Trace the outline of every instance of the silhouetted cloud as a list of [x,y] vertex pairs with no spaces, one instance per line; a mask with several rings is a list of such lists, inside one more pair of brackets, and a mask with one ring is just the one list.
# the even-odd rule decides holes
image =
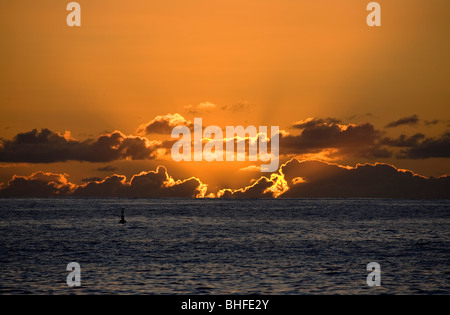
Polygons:
[[450,176],[445,176],[438,178],[428,178],[417,175],[410,171],[400,170],[390,165],[384,164],[366,164],[353,167],[347,167],[316,161],[301,161],[293,159],[281,166],[278,173],[272,175],[270,179],[262,177],[249,187],[235,190],[221,190],[217,196],[224,198],[272,198],[276,197],[283,198],[450,198]]
[[386,128],[392,128],[404,125],[416,125],[418,124],[420,120],[418,116],[417,115],[413,115],[411,116],[402,118],[396,121],[394,121],[386,125]]
[[71,183],[67,180],[67,175],[50,173],[36,172],[29,176],[15,176],[5,185],[0,186],[0,197],[57,197],[66,196],[89,197],[108,197],[141,198],[163,198],[167,197],[184,198],[191,198],[204,197],[207,190],[207,185],[203,184],[199,179],[195,178],[176,180],[168,174],[165,167],[159,166],[156,171],[144,172],[133,176],[128,183],[124,175],[112,175],[104,179],[96,178],[85,178],[86,184],[78,185]]
[[411,116],[405,117],[398,120],[392,122],[387,125],[386,124],[386,128],[392,128],[404,125],[407,125],[414,126],[419,124],[423,124],[425,126],[432,126],[440,124],[448,124],[449,120],[435,119],[428,120],[424,119],[420,119],[417,115],[413,115]]
[[393,147],[403,148],[395,157],[402,159],[416,159],[439,158],[450,158],[450,132],[447,132],[439,137],[430,138],[421,133],[418,133],[412,136],[407,136],[403,134],[395,139],[387,137],[383,138],[378,142],[382,145]]
[[58,133],[53,132],[48,129],[42,129],[39,133],[36,129],[29,132],[17,134],[13,140],[2,140],[0,146],[0,162],[52,163],[56,162],[77,161],[100,162],[109,162],[117,160],[128,159],[135,160],[154,159],[162,143],[155,141],[150,141],[144,137],[127,136],[119,131],[103,135],[93,140],[79,141],[71,138],[69,134],[62,135]]
[[[369,164],[359,165],[353,168],[320,162],[311,161],[301,162],[295,159],[282,166],[281,171],[290,188],[280,197],[287,198],[409,198],[450,198],[450,177],[446,176],[439,178],[428,178],[417,175],[410,171],[400,170],[390,165],[384,164]],[[295,181],[296,178],[301,178],[301,181]]]
[[76,184],[70,183],[64,174],[57,174],[40,172],[36,172],[29,176],[14,176],[0,191],[0,197],[59,197],[68,196],[72,194],[76,187]]
[[[73,161],[108,163],[120,160],[143,160],[165,158],[170,154],[172,147],[178,140],[169,138],[174,127],[183,125],[193,129],[193,123],[178,114],[159,116],[147,124],[141,125],[138,130],[142,134],[158,134],[166,136],[160,141],[151,141],[144,136],[128,136],[119,131],[103,134],[95,138],[82,141],[73,138],[69,131],[63,134],[46,129],[20,133],[10,140],[0,138],[0,162],[11,163],[49,163]],[[307,159],[314,159],[318,158],[328,160],[348,158],[380,159],[393,158],[408,159],[449,158],[449,131],[440,137],[428,137],[420,132],[410,136],[403,134],[395,138],[386,135],[386,131],[376,129],[371,123],[349,124],[344,124],[337,118],[310,118],[305,120],[298,121],[291,125],[292,134],[281,129],[280,134],[280,154],[291,157],[295,156]],[[413,124],[420,119],[414,115],[389,124],[392,125]],[[97,171],[113,173],[118,170],[112,166],[105,166],[97,169]],[[236,138],[224,139],[224,149],[228,140],[237,142]],[[211,139],[203,139],[206,144]],[[213,105],[203,105],[207,107]]]
[[397,138],[395,139],[391,139],[393,138],[386,137],[381,140],[380,139],[380,144],[386,145],[394,147],[413,147],[418,145],[427,137],[423,134],[419,133],[409,137],[403,134]]
[[318,153],[327,149],[335,149],[337,154],[343,154],[369,158],[374,158],[389,157],[393,154],[388,149],[382,148],[378,142],[381,136],[381,132],[375,128],[371,123],[365,123],[356,125],[352,124],[344,125],[340,124],[339,120],[330,118],[324,119],[313,118],[295,123],[292,128],[301,130],[300,135],[286,134],[282,134],[280,141],[280,152],[283,154],[299,154]]
[[208,187],[196,178],[192,178],[183,180],[174,180],[167,172],[166,167],[159,166],[156,171],[144,172],[133,176],[129,183],[126,181],[126,177],[121,175],[114,175],[106,178],[102,181],[91,182],[85,185],[78,187],[74,193],[75,196],[92,197],[124,197],[147,198],[162,198],[167,197],[190,198],[203,197]]
[[402,150],[398,157],[405,159],[416,159],[439,158],[450,158],[450,132],[447,132],[438,138],[426,138],[422,141],[411,146],[407,149]]
[[74,196],[89,197],[127,197],[128,190],[129,186],[128,186],[126,181],[126,177],[122,175],[112,175],[100,181],[90,182],[85,185],[80,186],[74,191]]
[[[316,161],[300,161],[296,159],[292,159],[281,166],[278,172],[271,174],[270,177],[263,176],[253,182],[250,186],[239,189],[223,189],[217,193],[217,197],[224,198],[243,198],[247,199],[266,198],[415,198],[450,198],[450,175],[437,178],[429,178],[415,174],[411,171],[398,169],[391,165],[385,164],[367,164],[350,167]],[[63,197],[68,196],[91,197],[164,198],[168,197],[189,198],[202,198],[206,196],[207,186],[197,178],[193,177],[188,179],[176,180],[169,175],[165,167],[159,166],[155,171],[145,172],[135,175],[128,181],[124,175],[113,175],[101,180],[97,178],[86,179],[87,183],[82,185],[77,185],[70,182],[65,174],[59,174],[36,172],[29,176],[15,176],[6,184],[0,185],[0,197]]]
[[138,127],[137,133],[142,135],[157,134],[171,135],[173,129],[178,126],[186,126],[193,130],[193,126],[194,127],[192,122],[185,119],[181,114],[175,113],[174,115],[170,114],[163,116],[158,116],[154,119],[148,123],[142,125]]

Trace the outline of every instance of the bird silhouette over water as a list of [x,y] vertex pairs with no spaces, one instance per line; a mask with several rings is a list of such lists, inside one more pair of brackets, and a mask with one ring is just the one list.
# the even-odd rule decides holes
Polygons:
[[124,209],[122,209],[121,218],[120,222],[118,223],[123,224],[124,224],[128,221],[125,220],[124,213]]

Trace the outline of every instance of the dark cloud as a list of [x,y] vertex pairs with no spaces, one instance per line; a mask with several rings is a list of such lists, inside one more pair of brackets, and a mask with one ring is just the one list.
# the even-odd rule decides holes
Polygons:
[[388,128],[392,128],[404,125],[409,125],[414,126],[420,123],[421,123],[426,126],[433,126],[435,125],[448,123],[448,120],[434,119],[430,120],[426,120],[420,119],[417,115],[413,115],[411,116],[402,118],[396,121],[390,123],[385,127]]
[[[243,198],[247,199],[266,198],[409,198],[413,199],[422,198],[430,199],[435,198],[450,198],[450,175],[437,178],[427,178],[406,170],[400,170],[388,164],[366,164],[353,167],[348,167],[316,161],[301,161],[293,159],[281,166],[278,172],[271,174],[270,178],[262,177],[249,186],[241,189],[223,189],[216,196],[223,198]],[[15,176],[6,184],[0,185],[0,197],[63,197],[67,196],[90,197],[163,198],[175,197],[180,198],[206,197],[207,186],[196,178],[176,180],[169,175],[165,167],[159,166],[155,171],[143,172],[134,176],[128,182],[125,176],[119,175],[109,176],[102,180],[98,178],[90,178],[86,184],[76,185],[68,181],[67,175],[39,172],[34,173],[29,176]]]
[[87,197],[127,197],[128,190],[129,186],[128,186],[126,181],[126,177],[122,175],[115,175],[108,177],[103,180],[90,182],[85,185],[80,186],[74,191],[74,196]]
[[200,180],[193,178],[175,181],[167,172],[166,167],[159,166],[156,171],[144,172],[140,174],[133,176],[129,183],[127,182],[125,176],[115,175],[108,177],[102,181],[92,182],[82,186],[78,187],[74,193],[75,196],[90,197],[122,197],[145,198],[163,198],[167,197],[188,198],[203,197],[206,192],[206,185],[202,184]]
[[228,198],[265,198],[269,197],[290,198],[413,198],[450,198],[450,176],[445,176],[438,178],[428,178],[417,175],[410,171],[399,170],[388,164],[365,164],[352,168],[316,161],[301,161],[294,159],[281,166],[278,174],[273,174],[270,179],[263,177],[250,187],[237,190],[224,190],[220,192],[219,197]]
[[160,142],[152,141],[142,137],[127,136],[118,131],[108,134],[103,135],[93,140],[79,141],[71,138],[70,135],[63,135],[53,132],[48,129],[42,129],[39,133],[36,129],[29,132],[17,134],[13,140],[2,140],[0,147],[0,162],[52,163],[57,162],[76,161],[99,162],[109,162],[117,160],[128,159],[134,160],[153,159],[156,155],[156,151],[160,146]]
[[396,121],[394,121],[386,125],[386,128],[393,128],[404,125],[416,125],[418,124],[420,120],[418,116],[417,115],[413,115],[408,117],[402,118]]
[[280,152],[283,154],[297,154],[318,153],[327,149],[337,149],[339,154],[347,154],[355,156],[369,158],[390,157],[391,153],[388,149],[382,148],[378,142],[381,136],[381,132],[375,128],[371,123],[366,123],[355,125],[351,124],[347,125],[343,125],[339,124],[339,120],[330,118],[326,119],[311,119],[295,123],[293,128],[302,130],[299,135],[283,134],[280,140]]
[[180,114],[176,113],[177,114],[170,114],[163,116],[158,116],[154,119],[148,123],[142,125],[138,127],[137,133],[144,135],[155,134],[159,134],[170,135],[175,127],[180,126],[186,126],[193,130],[194,126],[192,122],[187,120]]
[[[291,128],[301,130],[299,135],[283,133],[280,139],[280,152],[285,155],[319,153],[331,149],[330,157],[334,156],[349,156],[372,159],[392,158],[397,151],[396,158],[406,159],[450,158],[449,132],[437,138],[429,138],[420,132],[410,136],[403,134],[396,138],[384,136],[382,131],[378,130],[370,123],[355,124],[342,125],[338,119],[328,118],[325,119],[315,118],[296,122]],[[414,115],[389,124],[391,127],[409,124],[415,124],[419,122],[418,116]],[[398,148],[403,148],[399,152]]]
[[395,139],[387,137],[384,138],[379,141],[380,144],[392,147],[402,148],[402,150],[398,153],[396,157],[402,159],[416,159],[439,158],[450,158],[450,132],[447,132],[439,137],[430,138],[425,136],[424,134],[418,133],[412,136],[402,135]]
[[[399,170],[390,165],[384,164],[372,164],[359,165],[354,168],[348,168],[336,165],[319,162],[300,162],[297,160],[292,160],[282,167],[281,172],[285,175],[285,179],[290,188],[281,197],[288,198],[302,198],[306,197],[311,198],[450,198],[450,176],[445,176],[438,179],[432,178],[426,178],[415,174],[409,171]],[[296,183],[294,179],[301,177],[303,180]]]
[[67,180],[66,175],[40,172],[36,172],[29,176],[15,176],[9,181],[7,185],[3,185],[3,187],[0,191],[0,197],[59,197],[68,196],[72,194],[76,187],[76,185],[71,183]]
[[450,158],[450,132],[447,132],[438,138],[427,138],[422,141],[411,146],[407,149],[402,150],[398,157],[405,159],[416,159],[439,158]]
[[198,178],[192,178],[181,180],[176,180],[169,175],[165,167],[159,166],[156,171],[144,172],[143,173],[133,176],[129,183],[124,175],[116,175],[110,176],[104,179],[96,178],[85,178],[86,184],[78,185],[71,183],[67,180],[66,175],[38,172],[27,177],[15,176],[5,185],[0,186],[0,197],[58,197],[65,196],[88,197],[112,197],[135,198],[166,198],[170,197],[181,198],[189,198],[204,197],[206,193],[207,187]]
[[172,177],[169,176],[165,167],[159,166],[155,172],[145,172],[135,176],[131,179],[130,184],[131,195],[134,197],[145,197],[147,198],[162,197],[195,198],[197,196],[204,196],[206,186],[202,184],[200,180],[196,178],[175,181]]
[[[361,150],[354,149],[349,152],[348,151],[348,155],[353,155],[359,157],[365,158],[370,160],[379,159],[387,159],[393,157],[393,152],[389,149],[382,147],[378,145],[376,145],[366,148],[361,148]],[[346,154],[346,150],[341,150],[341,154],[342,153]]]
[[386,145],[394,147],[412,147],[417,146],[427,137],[423,134],[419,133],[416,134],[408,137],[408,136],[402,134],[402,135],[395,139],[390,138],[386,137],[381,140],[380,139],[380,144]]

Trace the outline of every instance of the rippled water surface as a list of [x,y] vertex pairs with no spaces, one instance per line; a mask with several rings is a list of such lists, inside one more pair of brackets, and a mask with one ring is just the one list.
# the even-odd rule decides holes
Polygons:
[[[450,201],[378,200],[246,200],[242,201],[196,200],[51,199],[0,200],[0,294],[286,294],[450,294]],[[78,262],[81,266],[82,288],[69,288],[66,283],[66,265],[71,262]],[[370,289],[366,283],[368,272],[365,267],[372,261],[381,264],[382,287]],[[127,225],[118,224],[121,208],[125,208]]]

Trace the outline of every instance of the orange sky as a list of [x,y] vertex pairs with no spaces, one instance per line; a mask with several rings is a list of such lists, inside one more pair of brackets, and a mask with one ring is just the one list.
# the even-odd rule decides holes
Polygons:
[[[69,130],[73,138],[81,140],[93,139],[102,134],[119,130],[127,135],[135,135],[139,126],[153,120],[156,116],[179,113],[189,120],[202,116],[205,125],[258,125],[277,126],[294,134],[299,132],[288,128],[294,123],[311,117],[340,119],[342,125],[368,123],[392,138],[419,133],[436,139],[449,130],[450,110],[450,64],[449,19],[450,3],[446,0],[411,0],[379,1],[382,8],[382,28],[369,28],[366,23],[368,0],[326,0],[314,1],[292,0],[182,0],[78,1],[82,9],[82,25],[79,29],[66,26],[66,2],[45,0],[28,2],[7,0],[0,3],[0,32],[2,39],[0,54],[0,139],[12,139],[18,133],[45,128],[62,133]],[[241,187],[257,175],[237,170],[252,163],[175,163],[168,160],[115,161],[111,163],[63,162],[49,164],[0,162],[0,182],[6,182],[13,174],[28,175],[38,170],[69,174],[73,182],[80,183],[81,178],[106,175],[93,171],[101,166],[112,165],[122,174],[129,176],[162,164],[167,166],[170,173],[184,178],[196,176],[217,189],[230,186]],[[367,162],[385,162],[428,176],[437,176],[450,173],[449,157],[409,159],[388,158],[373,160],[347,155],[333,161],[347,166]],[[414,124],[385,129],[388,123],[416,114],[420,121]],[[214,108],[196,108],[205,101],[214,104]],[[434,120],[440,123],[426,124]]]

